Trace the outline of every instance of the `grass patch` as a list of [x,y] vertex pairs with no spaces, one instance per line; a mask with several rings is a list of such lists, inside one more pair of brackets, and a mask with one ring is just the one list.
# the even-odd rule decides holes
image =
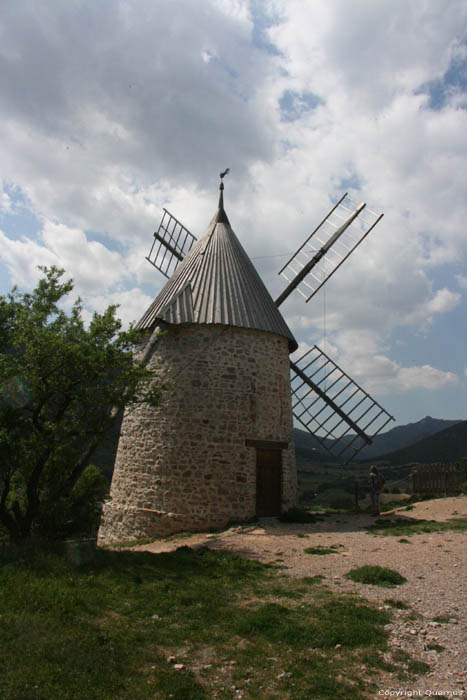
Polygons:
[[424,674],[430,671],[430,666],[425,662],[415,659],[411,659],[408,664],[407,670],[410,675],[416,675],[416,676]]
[[316,584],[321,582],[325,577],[322,575],[316,575],[312,577],[306,577],[300,580],[303,582],[309,584]]
[[244,615],[238,621],[234,629],[239,636],[251,640],[260,639],[285,643],[292,649],[304,651],[311,647],[317,649],[332,649],[338,644],[348,649],[371,646],[373,641],[383,642],[388,637],[382,626],[388,622],[389,618],[385,612],[374,608],[371,612],[373,619],[368,619],[369,607],[346,597],[338,598],[323,596],[319,607],[308,607],[306,614],[303,606],[296,608],[278,603],[268,603],[255,607],[250,611],[244,611]]
[[[400,500],[398,501],[389,501],[385,503],[380,503],[380,511],[383,512],[388,512],[395,509],[399,509],[404,506],[404,502]],[[413,505],[411,508],[413,509]]]
[[278,574],[273,568],[229,553],[183,547],[174,552],[155,555],[144,552],[98,550],[93,560],[78,566],[52,551],[5,550],[0,558],[0,696],[4,700],[129,700],[206,700],[215,696],[227,700],[237,697],[236,689],[253,698],[302,700],[306,698],[364,700],[374,680],[374,672],[362,678],[361,653],[369,654],[376,668],[387,648],[389,612],[361,600],[333,593],[320,585],[320,577],[296,580]]
[[406,580],[401,574],[394,570],[385,567],[367,565],[353,569],[345,575],[345,576],[353,581],[388,588],[403,584]]
[[395,520],[388,520],[378,519],[370,526],[366,528],[374,534],[381,535],[408,536],[415,534],[430,533],[450,531],[462,532],[467,531],[467,518],[456,518],[445,521],[409,520],[402,518],[398,518]]
[[400,649],[392,653],[392,659],[397,663],[398,667],[397,677],[402,681],[410,681],[416,676],[427,673],[430,669],[429,664],[414,658],[406,651]]
[[391,599],[387,599],[383,602],[387,605],[388,605],[393,608],[403,610],[407,610],[411,608],[408,604],[401,600]]
[[427,644],[426,648],[428,651],[433,650],[437,652],[438,653],[440,653],[445,650],[445,647],[436,643],[430,643],[428,644]]
[[319,555],[336,554],[341,547],[342,549],[342,545],[336,544],[329,547],[323,545],[319,545],[314,547],[306,548],[304,551],[305,553],[313,555]]
[[364,652],[361,656],[361,661],[368,667],[385,671],[391,672],[396,670],[396,666],[390,662],[386,661],[381,653],[374,651]]

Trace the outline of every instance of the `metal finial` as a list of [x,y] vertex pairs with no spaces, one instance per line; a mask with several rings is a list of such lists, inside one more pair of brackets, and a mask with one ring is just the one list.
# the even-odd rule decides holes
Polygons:
[[230,168],[226,168],[226,170],[220,174],[221,181],[219,189],[221,190],[225,189],[224,188],[223,178],[230,172]]

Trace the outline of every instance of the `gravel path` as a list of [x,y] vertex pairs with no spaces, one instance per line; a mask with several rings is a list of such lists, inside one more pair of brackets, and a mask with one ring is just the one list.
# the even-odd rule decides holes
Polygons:
[[[180,540],[159,541],[137,548],[156,553],[177,548],[183,544],[192,547],[207,546],[213,549],[226,549],[263,562],[275,562],[284,567],[284,572],[293,577],[323,575],[323,584],[336,591],[351,593],[385,606],[385,599],[396,599],[405,602],[412,610],[395,610],[390,639],[390,648],[403,650],[430,665],[430,670],[415,681],[406,682],[388,674],[383,675],[377,697],[467,697],[467,532],[444,532],[412,535],[404,538],[369,534],[366,529],[375,520],[369,515],[327,516],[316,524],[284,524],[274,518],[264,519],[254,526],[236,527],[214,534],[196,534]],[[403,518],[410,522],[416,519],[444,521],[456,517],[467,517],[467,496],[420,502],[410,512],[401,508],[381,516],[386,519]],[[349,569],[365,564],[378,565],[395,569],[407,579],[406,583],[393,589],[356,583],[344,578]],[[309,555],[304,550],[318,545],[336,548],[336,553],[327,555]]]

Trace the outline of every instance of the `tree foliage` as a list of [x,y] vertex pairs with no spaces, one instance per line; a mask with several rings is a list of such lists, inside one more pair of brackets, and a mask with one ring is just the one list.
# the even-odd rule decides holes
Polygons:
[[72,280],[62,281],[64,270],[42,268],[44,275],[32,293],[21,293],[15,288],[6,296],[0,297],[0,521],[14,539],[20,539],[35,534],[59,536],[87,526],[96,516],[96,501],[103,496],[104,482],[100,473],[91,463],[93,453],[124,409],[143,401],[156,405],[163,389],[135,355],[140,335],[134,328],[124,332],[115,314],[117,306],[111,306],[102,314],[95,313],[88,327],[83,322],[81,300],[77,300],[68,313],[62,309],[73,287]]

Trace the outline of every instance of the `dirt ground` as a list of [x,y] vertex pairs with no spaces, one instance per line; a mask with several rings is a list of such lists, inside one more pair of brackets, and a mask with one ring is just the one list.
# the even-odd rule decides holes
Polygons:
[[[375,520],[366,514],[327,516],[315,524],[285,524],[274,518],[265,518],[253,525],[233,527],[218,533],[202,533],[155,542],[136,548],[155,553],[173,550],[181,546],[199,547],[226,550],[263,562],[273,562],[282,567],[283,572],[293,577],[322,576],[324,584],[333,590],[358,596],[373,601],[380,606],[387,607],[386,599],[398,599],[410,606],[410,610],[394,610],[394,623],[390,627],[390,649],[401,649],[429,664],[430,670],[416,680],[403,682],[387,674],[382,677],[377,697],[401,697],[445,696],[467,698],[467,533],[451,531],[412,535],[406,537],[373,535],[366,530]],[[421,519],[440,521],[467,516],[467,496],[419,502],[409,512],[402,507],[380,516],[385,519],[402,518],[409,523]],[[397,570],[408,580],[405,584],[392,589],[352,582],[344,576],[353,568],[367,564],[377,565]],[[335,553],[327,555],[307,554],[304,549],[319,546],[334,547]]]

